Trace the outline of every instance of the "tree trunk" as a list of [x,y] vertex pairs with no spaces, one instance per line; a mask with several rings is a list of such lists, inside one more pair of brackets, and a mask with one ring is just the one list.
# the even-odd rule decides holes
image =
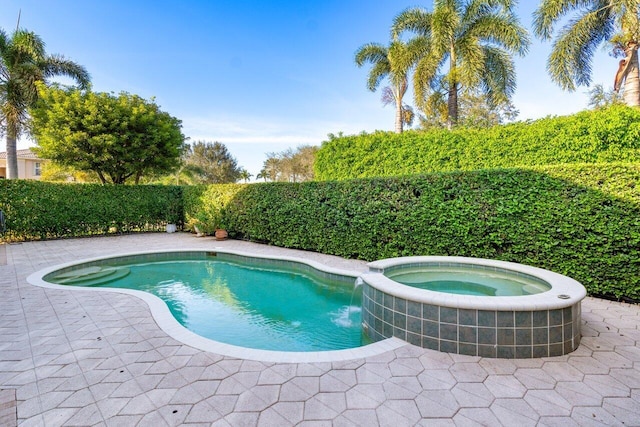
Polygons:
[[631,44],[628,49],[627,56],[629,63],[626,72],[623,95],[623,98],[626,105],[634,107],[640,106],[640,79],[638,57],[638,46],[635,44]]
[[457,123],[458,119],[458,87],[457,83],[452,83],[449,85],[448,98],[448,112],[447,125],[448,129],[452,129]]
[[18,179],[17,145],[17,137],[11,131],[7,131],[6,142],[6,147],[7,157],[6,161],[7,169],[7,179]]
[[402,99],[399,99],[399,97],[396,97],[396,104],[395,125],[395,132],[398,133],[402,133],[403,131],[403,116]]
[[454,40],[452,39],[449,46],[450,54],[450,67],[448,79],[449,83],[448,94],[448,101],[447,106],[448,110],[447,125],[448,129],[452,129],[457,124],[458,118],[458,87],[457,64],[457,60]]

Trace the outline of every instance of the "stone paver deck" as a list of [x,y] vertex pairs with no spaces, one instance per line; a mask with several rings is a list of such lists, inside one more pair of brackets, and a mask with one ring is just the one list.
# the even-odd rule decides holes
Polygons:
[[142,250],[225,247],[263,254],[280,254],[314,260],[337,268],[364,269],[363,262],[236,241],[217,242],[209,238],[197,239],[185,233],[176,233],[61,240],[1,245],[7,263],[0,262],[0,290],[3,302],[0,320],[0,424],[11,425],[17,399],[17,424],[25,426],[152,426],[201,425],[230,426],[332,426],[494,425],[517,426],[542,425],[640,425],[640,306],[588,298],[583,301],[583,341],[576,352],[561,357],[517,360],[493,359],[447,354],[407,345],[377,356],[333,363],[276,363],[232,358],[195,349],[173,339],[157,326],[146,303],[131,295],[45,289],[28,284],[25,279],[30,273],[56,264],[97,256]]

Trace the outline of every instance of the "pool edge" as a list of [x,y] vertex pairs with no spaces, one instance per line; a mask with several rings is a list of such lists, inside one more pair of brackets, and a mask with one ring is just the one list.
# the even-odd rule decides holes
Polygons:
[[364,358],[379,355],[410,344],[397,338],[390,338],[360,347],[340,350],[334,350],[311,352],[288,352],[247,348],[223,343],[195,334],[184,327],[174,318],[165,302],[158,297],[144,291],[116,288],[100,288],[76,287],[51,283],[43,280],[46,275],[58,270],[80,264],[113,258],[150,254],[157,254],[177,252],[214,252],[261,259],[285,261],[304,264],[326,274],[333,274],[358,278],[362,272],[334,268],[315,261],[289,256],[268,256],[241,251],[218,248],[207,250],[199,248],[176,250],[140,251],[83,259],[47,267],[30,274],[26,279],[27,283],[43,288],[58,290],[88,292],[107,292],[130,295],[143,300],[149,308],[152,317],[160,329],[174,339],[184,344],[201,350],[239,359],[279,363],[291,363],[338,362]]

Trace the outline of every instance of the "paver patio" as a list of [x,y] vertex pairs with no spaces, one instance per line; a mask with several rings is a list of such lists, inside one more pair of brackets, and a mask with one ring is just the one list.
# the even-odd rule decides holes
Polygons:
[[61,240],[0,245],[0,291],[4,301],[0,314],[0,424],[31,426],[162,426],[166,425],[267,426],[309,425],[320,426],[504,425],[508,426],[551,425],[640,425],[640,306],[588,298],[582,303],[582,343],[576,352],[553,358],[511,360],[452,355],[407,345],[374,357],[329,363],[275,363],[233,358],[196,349],[175,340],[157,326],[146,303],[131,295],[46,289],[26,283],[26,277],[33,272],[60,263],[99,256],[143,250],[222,247],[262,254],[279,254],[314,260],[330,266],[365,271],[364,262],[237,241],[217,242],[210,238],[197,239],[185,233],[156,234]]

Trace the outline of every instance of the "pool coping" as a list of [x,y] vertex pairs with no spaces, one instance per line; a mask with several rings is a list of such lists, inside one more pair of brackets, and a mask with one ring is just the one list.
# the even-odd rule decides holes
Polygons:
[[83,259],[48,267],[37,271],[29,275],[26,280],[32,285],[49,289],[85,292],[105,292],[125,294],[134,296],[142,300],[147,304],[154,319],[160,328],[170,336],[180,342],[198,349],[215,353],[230,357],[264,362],[289,363],[339,362],[375,356],[409,344],[397,338],[391,338],[364,346],[349,349],[311,352],[290,352],[254,349],[227,344],[203,337],[188,330],[176,320],[163,300],[156,296],[143,291],[115,288],[76,287],[51,283],[43,280],[46,275],[58,270],[80,264],[113,258],[151,254],[159,254],[181,252],[213,252],[260,259],[283,261],[304,264],[320,272],[356,278],[360,276],[360,272],[330,267],[315,261],[296,257],[275,255],[269,256],[222,248],[215,248],[207,250],[200,248],[185,248],[178,250],[137,251]]
[[[360,275],[366,283],[377,289],[405,299],[422,303],[462,309],[527,311],[532,310],[549,310],[562,308],[576,304],[585,298],[587,293],[583,285],[571,278],[548,270],[522,264],[496,260],[477,258],[449,256],[415,256],[384,259],[368,263],[369,271]],[[545,281],[553,287],[549,290],[535,295],[514,296],[484,296],[452,294],[421,289],[401,284],[383,275],[385,269],[398,266],[403,264],[407,265],[428,264],[440,264],[444,266],[454,264],[474,265],[523,273]],[[566,295],[570,298],[561,298]]]

